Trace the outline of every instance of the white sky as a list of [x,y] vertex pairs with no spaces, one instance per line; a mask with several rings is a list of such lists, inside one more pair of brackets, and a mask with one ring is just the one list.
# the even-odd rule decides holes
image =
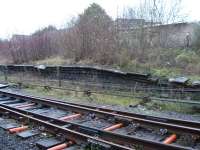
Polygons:
[[[102,6],[111,17],[116,17],[117,13],[117,7],[119,11],[128,6],[130,7],[136,5],[141,1],[137,0],[0,0],[0,38],[7,38],[14,34],[28,34],[32,33],[37,29],[45,27],[49,25],[54,25],[59,28],[64,26],[70,18],[79,14],[93,2],[97,3]],[[199,8],[200,4],[200,0],[183,0],[183,4],[184,12],[188,14],[191,21],[196,20],[200,21],[200,10]]]

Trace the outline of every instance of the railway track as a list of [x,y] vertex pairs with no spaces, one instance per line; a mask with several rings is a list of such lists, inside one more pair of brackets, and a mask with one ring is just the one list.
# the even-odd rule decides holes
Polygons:
[[[15,93],[4,90],[0,90],[0,111],[3,116],[11,116],[16,119],[25,120],[26,124],[33,123],[40,124],[52,132],[62,134],[66,140],[72,144],[88,143],[94,143],[110,149],[134,149],[138,145],[142,145],[146,149],[164,149],[168,150],[179,149],[195,149],[196,144],[198,144],[198,140],[200,133],[200,122],[162,118],[131,113],[90,106],[83,105],[58,101]],[[166,143],[166,139],[175,135],[177,139],[184,134],[182,133],[191,135],[191,138],[194,138],[196,143],[192,146],[186,146],[176,143]],[[66,142],[64,143],[66,147]]]

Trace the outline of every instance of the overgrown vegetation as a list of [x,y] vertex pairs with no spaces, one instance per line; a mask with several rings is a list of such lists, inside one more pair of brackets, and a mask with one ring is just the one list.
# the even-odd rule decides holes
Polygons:
[[[200,113],[199,108],[200,106],[196,105],[191,105],[179,103],[161,102],[162,101],[152,100],[147,101],[141,98],[145,96],[146,95],[142,92],[133,93],[131,92],[120,92],[112,91],[111,89],[106,91],[99,89],[99,90],[95,92],[95,89],[89,96],[86,92],[87,90],[88,89],[83,86],[79,86],[77,85],[73,86],[69,85],[62,89],[58,88],[52,88],[45,82],[40,81],[40,84],[36,82],[32,81],[27,82],[16,77],[9,77],[9,82],[17,85],[20,87],[27,93],[43,97],[47,96],[48,97],[57,99],[70,102],[84,103],[87,104],[109,105],[127,106],[136,107],[136,109],[138,105],[142,105],[146,107],[146,108],[150,110],[161,111],[172,111],[190,114],[195,114]],[[4,81],[4,77],[0,75],[0,81]],[[51,86],[56,85],[53,87],[56,87],[57,83],[51,83]],[[158,95],[159,97],[160,93],[153,93]],[[151,93],[146,93],[147,94],[146,96]]]
[[[163,28],[168,28],[168,25],[161,26],[164,24],[178,22],[182,21],[184,17],[180,13],[180,0],[174,0],[165,6],[166,3],[158,0],[145,1],[137,8],[128,8],[123,13],[121,18],[114,20],[107,14],[103,8],[97,4],[93,3],[81,14],[77,17],[72,19],[68,24],[66,28],[59,30],[52,26],[41,29],[29,36],[23,35],[15,35],[9,40],[0,40],[0,53],[3,58],[7,58],[7,63],[22,64],[20,63],[28,64],[32,63],[41,64],[59,65],[76,64],[101,65],[109,66],[128,71],[145,72],[150,72],[155,75],[166,76],[173,76],[182,74],[191,75],[196,75],[200,73],[200,54],[199,50],[200,28],[198,24],[195,25],[195,40],[191,43],[185,44],[190,47],[181,46],[170,42],[173,41],[171,33],[174,37],[174,33],[163,32]],[[182,39],[178,39],[177,41],[185,42],[184,36]],[[133,20],[134,27],[129,23]]]
[[199,114],[200,112],[198,110],[200,107],[200,106],[190,105],[181,103],[177,103],[173,102],[171,103],[165,102],[153,101],[151,102],[146,104],[145,106],[148,108],[161,111],[175,111],[180,113],[189,114]]
[[54,98],[61,99],[65,101],[69,101],[85,103],[91,103],[101,104],[120,105],[122,106],[135,105],[139,104],[142,100],[136,99],[137,98],[126,97],[114,96],[106,94],[94,94],[94,93],[89,97],[85,94],[82,92],[70,91],[55,89],[46,89],[42,87],[38,87],[29,85],[25,85],[27,86],[24,86],[24,90],[29,93],[38,95],[39,96],[48,96],[52,98]]
[[38,87],[29,85],[24,85],[23,88],[25,92],[35,95],[43,97],[47,96],[48,97],[54,98],[65,101],[69,102],[73,102],[91,104],[105,105],[109,105],[128,106],[137,107],[138,105],[142,105],[146,107],[146,108],[150,110],[161,111],[170,111],[188,114],[196,114],[200,113],[199,110],[199,106],[191,105],[180,103],[174,103],[155,101],[151,100],[153,101],[146,102],[141,99],[137,98],[130,97],[116,96],[100,93],[102,94],[98,94],[92,93],[90,97],[89,97],[82,92],[70,91],[55,89],[47,89],[42,87]]

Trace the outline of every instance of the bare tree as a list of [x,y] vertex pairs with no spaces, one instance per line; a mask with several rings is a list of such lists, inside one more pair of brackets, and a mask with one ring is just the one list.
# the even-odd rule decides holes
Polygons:
[[[150,48],[156,47],[163,46],[166,42],[167,36],[168,38],[168,33],[164,34],[162,32],[161,25],[170,24],[168,23],[182,22],[186,16],[182,14],[181,9],[181,1],[183,0],[142,0],[139,6],[140,7],[130,8],[124,9],[122,17],[124,21],[123,24],[129,28],[127,28],[129,35],[132,33],[132,37],[128,38],[129,42],[126,42],[131,44],[128,49],[132,49],[132,53],[137,56],[141,55],[140,59],[146,52],[145,49]],[[132,23],[130,26],[132,26],[132,28],[129,27],[125,24],[130,24],[131,21]],[[130,38],[132,41],[130,43]],[[165,43],[163,42],[165,38]]]

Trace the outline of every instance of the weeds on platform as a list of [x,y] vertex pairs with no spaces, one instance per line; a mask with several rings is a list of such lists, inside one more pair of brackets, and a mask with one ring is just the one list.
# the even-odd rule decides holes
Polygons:
[[82,102],[98,104],[103,104],[120,105],[124,106],[131,105],[137,105],[141,100],[135,98],[129,97],[123,97],[111,95],[105,94],[91,93],[91,95],[90,96],[83,92],[71,91],[57,89],[53,89],[45,87],[40,87],[29,85],[25,85],[24,88],[25,91],[31,94],[37,95],[40,96],[45,96],[55,98],[61,100],[67,101]]
[[199,111],[198,113],[198,111],[200,107],[200,106],[196,106],[182,103],[170,102],[165,102],[153,101],[150,103],[145,104],[145,105],[147,108],[161,111],[175,111],[180,113],[189,114],[193,114],[200,113]]

